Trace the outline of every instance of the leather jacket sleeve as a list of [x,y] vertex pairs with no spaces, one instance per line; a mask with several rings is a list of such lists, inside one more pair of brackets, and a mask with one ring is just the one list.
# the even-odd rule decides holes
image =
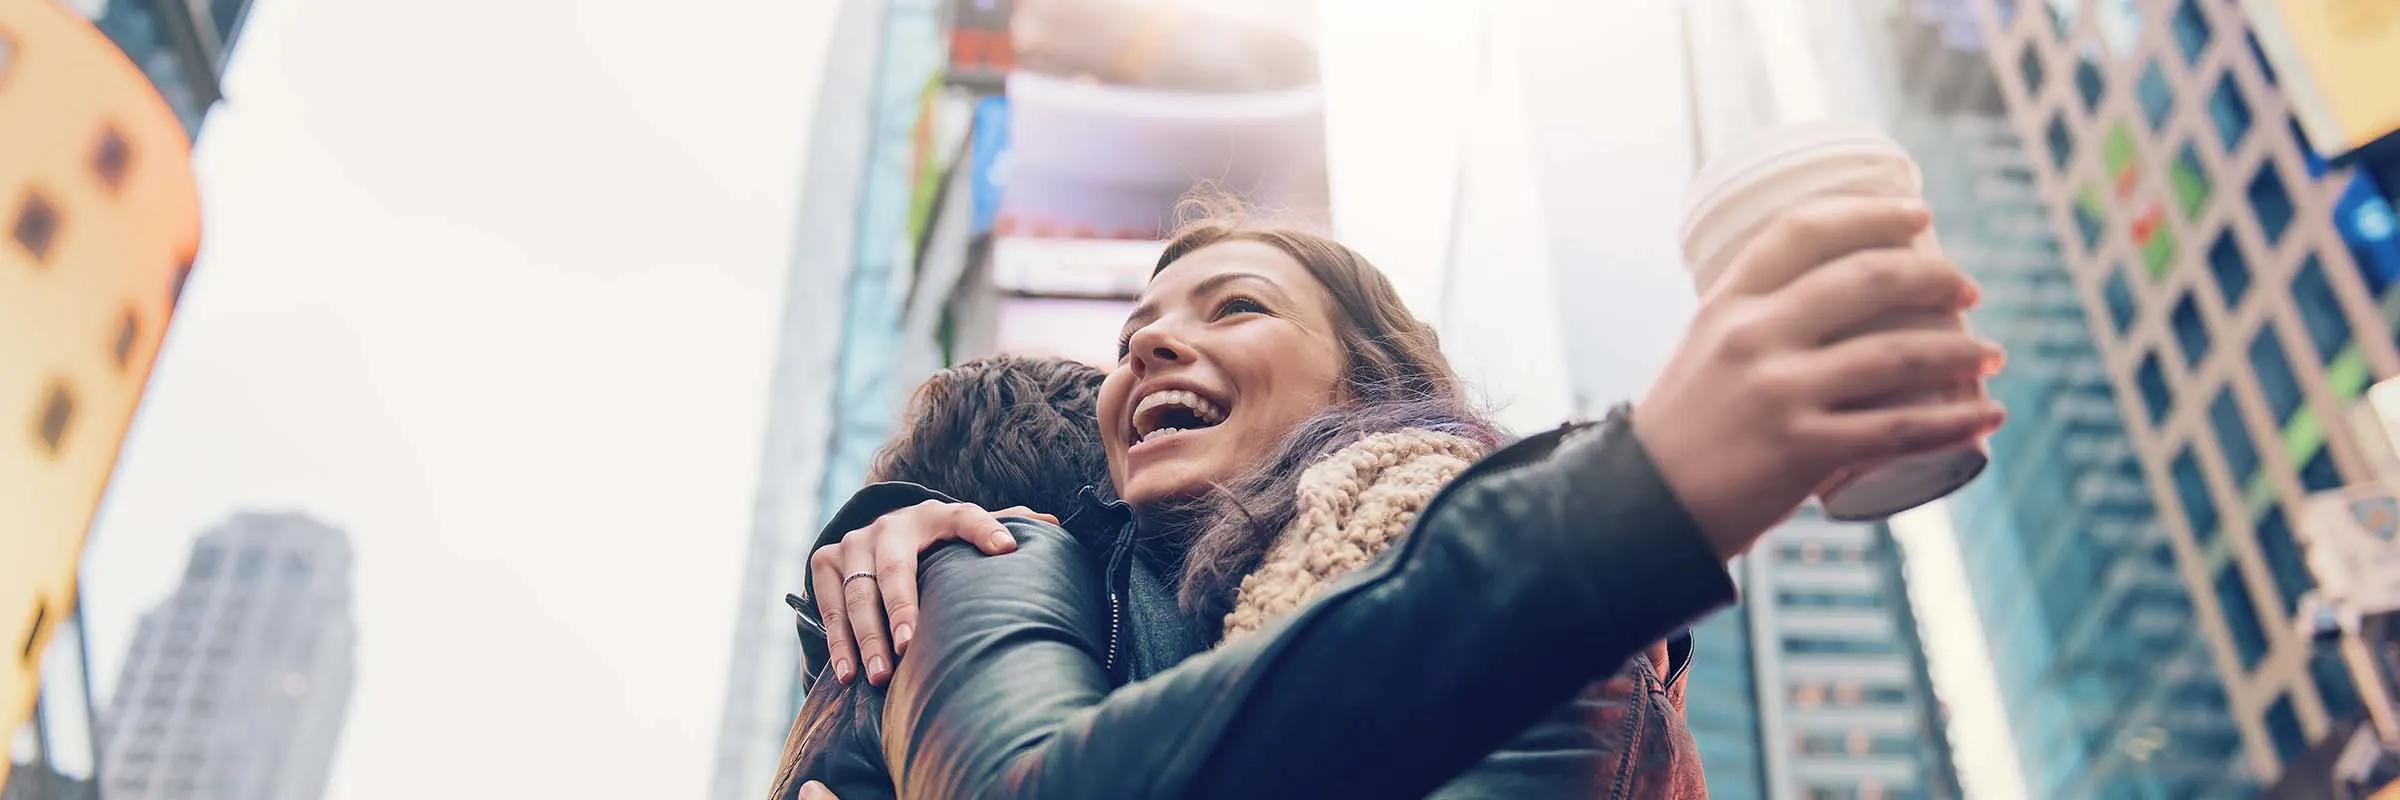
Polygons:
[[1566,428],[1520,442],[1478,463],[1431,501],[1410,537],[1286,621],[1111,693],[1095,653],[1106,646],[1107,597],[1093,572],[1020,556],[1036,548],[1035,524],[1016,522],[1020,554],[989,559],[963,546],[945,547],[926,557],[919,635],[894,677],[883,719],[885,753],[902,797],[1122,798],[1126,797],[1423,796],[1493,751],[1648,646],[1735,598],[1730,578],[1619,415],[1602,425]]

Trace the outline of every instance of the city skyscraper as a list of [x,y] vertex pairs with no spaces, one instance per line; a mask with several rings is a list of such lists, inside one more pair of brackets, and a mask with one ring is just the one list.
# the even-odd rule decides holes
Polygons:
[[[2016,430],[2003,434],[2032,472],[2088,471],[2071,485],[2037,475],[1990,485],[1983,509],[1961,508],[1961,547],[2020,548],[2023,559],[1991,558],[1991,592],[2010,593],[1999,573],[2026,568],[2058,656],[2044,674],[2006,677],[2016,736],[2036,796],[2103,797],[2147,790],[2177,796],[2244,796],[2245,787],[2273,784],[2323,737],[2351,727],[2364,709],[2345,651],[2320,651],[2292,622],[2313,581],[2294,535],[2294,510],[2308,495],[2375,478],[2374,437],[2348,423],[2368,385],[2395,374],[2392,277],[2400,274],[2388,194],[2377,178],[2393,167],[2364,151],[2353,168],[2331,168],[2299,130],[2284,80],[2313,85],[2322,75],[2280,74],[2249,11],[2293,4],[2187,0],[2030,3],[1983,0],[1971,9],[2010,130],[2028,157],[2011,182],[2041,199],[2064,273],[2043,279],[2046,310],[2025,304],[2014,314],[2021,329],[2053,319],[2059,334],[2044,358],[2014,360],[2043,374],[2016,380]],[[2078,298],[2092,344],[2088,355],[2072,337],[2065,294]],[[2134,487],[2145,488],[2157,522],[2143,524]],[[2007,620],[1992,624],[1994,653],[2010,646]],[[2013,601],[1986,597],[1986,619]]]
[[355,625],[352,613],[352,548],[344,532],[301,514],[242,512],[199,536],[176,591],[141,618],[102,731],[105,795],[120,800],[147,798],[247,800],[314,800],[323,797],[354,680]]
[[1769,535],[1734,567],[1744,600],[1737,608],[1706,621],[1694,631],[1696,658],[1686,692],[1686,712],[1707,773],[1711,798],[1954,798],[1961,795],[1938,702],[1932,691],[1896,543],[1884,526],[1839,524],[1806,511]]
[[1970,7],[1963,4],[1874,2],[1859,35],[1874,44],[1865,56],[1888,65],[1880,105],[1882,120],[1918,159],[1945,253],[1983,283],[1985,302],[1971,317],[1975,330],[2009,348],[2012,364],[1988,385],[2013,418],[1990,442],[1995,458],[1988,472],[1949,502],[1953,531],[1986,642],[2023,785],[2031,797],[2245,797],[2251,788],[2224,693],[2196,627],[2191,594],[2178,579],[2171,541],[2161,527],[2068,266],[2062,258],[2024,146],[2010,125]]

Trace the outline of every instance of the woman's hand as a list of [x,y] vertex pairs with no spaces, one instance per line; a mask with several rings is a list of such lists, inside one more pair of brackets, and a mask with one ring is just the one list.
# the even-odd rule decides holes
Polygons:
[[1921,202],[1850,196],[1811,202],[1781,216],[1746,247],[1707,296],[1659,380],[1634,409],[1631,424],[1671,488],[1722,557],[1738,556],[1842,467],[1962,444],[1997,428],[2005,412],[1980,392],[1894,406],[1874,402],[1888,396],[1946,392],[1996,372],[2003,353],[1958,327],[1893,329],[1848,336],[1891,314],[1955,315],[1976,303],[1980,290],[1955,264],[1909,245],[1931,221]]
[[828,653],[835,678],[847,684],[857,673],[856,664],[862,664],[870,685],[886,684],[898,654],[905,654],[917,621],[917,566],[921,553],[944,540],[964,540],[990,556],[1013,552],[1017,543],[998,518],[1011,516],[1038,519],[1057,525],[1057,518],[1019,506],[992,513],[969,503],[942,503],[930,500],[886,514],[864,528],[848,532],[839,543],[819,549],[810,558],[813,593],[827,638]]
[[838,797],[819,781],[808,781],[801,786],[796,794],[796,800],[838,800]]

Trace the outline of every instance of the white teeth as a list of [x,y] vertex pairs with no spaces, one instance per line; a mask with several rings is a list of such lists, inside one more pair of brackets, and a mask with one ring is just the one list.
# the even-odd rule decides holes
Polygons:
[[[1179,406],[1191,412],[1206,428],[1224,421],[1224,412],[1212,402],[1189,390],[1170,389],[1151,393],[1143,397],[1137,404],[1132,414],[1137,431],[1148,413],[1163,406],[1172,405]],[[1141,432],[1139,439],[1144,442],[1161,435],[1184,430],[1176,427],[1163,427],[1158,429]]]

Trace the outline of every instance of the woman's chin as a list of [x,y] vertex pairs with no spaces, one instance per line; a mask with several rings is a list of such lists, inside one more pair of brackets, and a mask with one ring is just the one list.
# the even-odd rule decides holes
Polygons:
[[1125,482],[1118,495],[1136,510],[1141,510],[1172,505],[1202,498],[1207,494],[1210,484],[1207,480],[1179,479],[1183,476],[1155,475],[1142,475]]

